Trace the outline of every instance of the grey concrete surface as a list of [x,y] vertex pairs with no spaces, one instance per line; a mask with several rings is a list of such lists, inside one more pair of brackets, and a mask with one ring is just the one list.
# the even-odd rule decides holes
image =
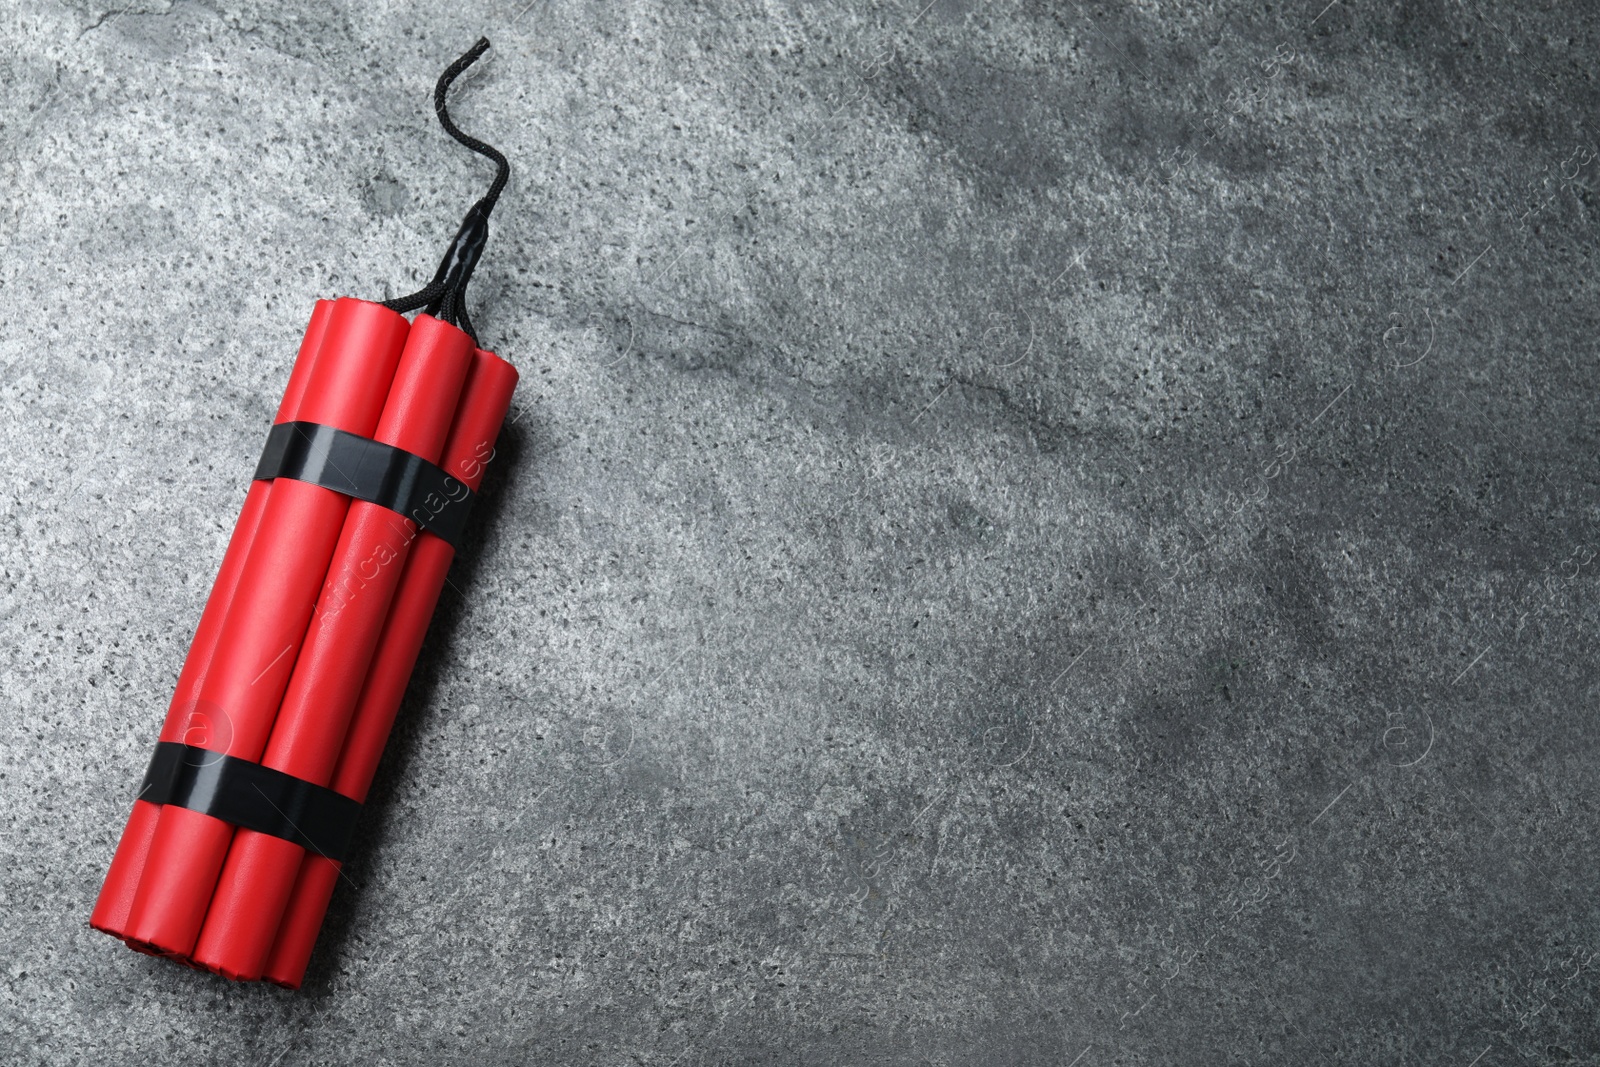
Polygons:
[[[1596,533],[1596,8],[1580,4],[1454,2],[757,4],[105,2],[8,4],[0,47],[5,326],[0,332],[1,800],[0,1046],[5,1063],[784,1064],[1598,1064]],[[437,72],[482,33],[494,51],[456,95],[459,122],[505,149],[516,169],[471,299],[480,333],[525,375],[472,544],[454,573],[304,991],[237,985],[130,953],[85,924],[314,298],[397,295],[425,278],[489,171],[434,126],[427,98]]]

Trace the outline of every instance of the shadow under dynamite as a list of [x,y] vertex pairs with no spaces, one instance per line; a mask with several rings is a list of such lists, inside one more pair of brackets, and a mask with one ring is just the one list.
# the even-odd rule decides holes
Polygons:
[[392,836],[405,833],[404,826],[393,822],[392,802],[400,783],[405,782],[415,761],[428,757],[418,751],[418,739],[441,684],[450,678],[457,627],[476,584],[486,545],[492,533],[500,530],[507,499],[517,484],[535,473],[523,468],[534,457],[550,454],[550,449],[538,447],[544,436],[528,414],[503,427],[468,523],[468,534],[454,560],[381,761],[358,820],[349,859],[331,902],[298,995],[316,1000],[329,991],[349,948],[354,919],[364,904],[364,886],[374,858]]

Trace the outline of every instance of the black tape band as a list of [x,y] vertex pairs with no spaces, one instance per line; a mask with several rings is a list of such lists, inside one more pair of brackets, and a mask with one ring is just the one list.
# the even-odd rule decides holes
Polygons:
[[159,742],[142,784],[139,798],[153,803],[183,807],[247,829],[283,839],[341,863],[347,854],[361,804],[332,790],[252,762],[179,742]]
[[354,498],[374,503],[404,516],[457,548],[475,494],[464,483],[425,459],[401,449],[331,427],[306,421],[274,424],[254,476],[258,480],[285,478],[311,483]]

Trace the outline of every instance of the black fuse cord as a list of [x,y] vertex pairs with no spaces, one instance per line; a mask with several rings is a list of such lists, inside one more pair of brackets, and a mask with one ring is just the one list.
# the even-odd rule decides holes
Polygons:
[[508,181],[510,167],[504,155],[488,144],[462,131],[451,118],[447,110],[446,97],[451,84],[491,46],[488,38],[480,38],[471,49],[449,66],[438,79],[434,95],[435,111],[444,130],[466,148],[491,160],[497,165],[497,173],[487,193],[470,208],[430,283],[422,289],[407,296],[385,301],[384,306],[401,313],[421,308],[427,314],[461,329],[478,342],[466,308],[465,292],[487,240],[489,215]]

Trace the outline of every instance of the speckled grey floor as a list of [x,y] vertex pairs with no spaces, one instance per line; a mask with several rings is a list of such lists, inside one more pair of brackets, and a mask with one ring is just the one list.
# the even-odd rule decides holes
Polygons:
[[[4,1063],[1073,1064],[1600,1064],[1596,597],[1597,11],[1589,5],[1314,0],[1282,4],[600,4],[562,0],[401,3],[7,3],[0,49],[3,230],[0,799],[3,803],[0,1047]],[[436,73],[483,32],[495,50],[456,96],[459,121],[504,148],[517,167],[472,299],[483,338],[523,369],[515,422],[431,637],[305,991],[241,986],[132,954],[85,923],[314,298],[406,292],[428,273],[488,169],[440,134],[427,103]]]

